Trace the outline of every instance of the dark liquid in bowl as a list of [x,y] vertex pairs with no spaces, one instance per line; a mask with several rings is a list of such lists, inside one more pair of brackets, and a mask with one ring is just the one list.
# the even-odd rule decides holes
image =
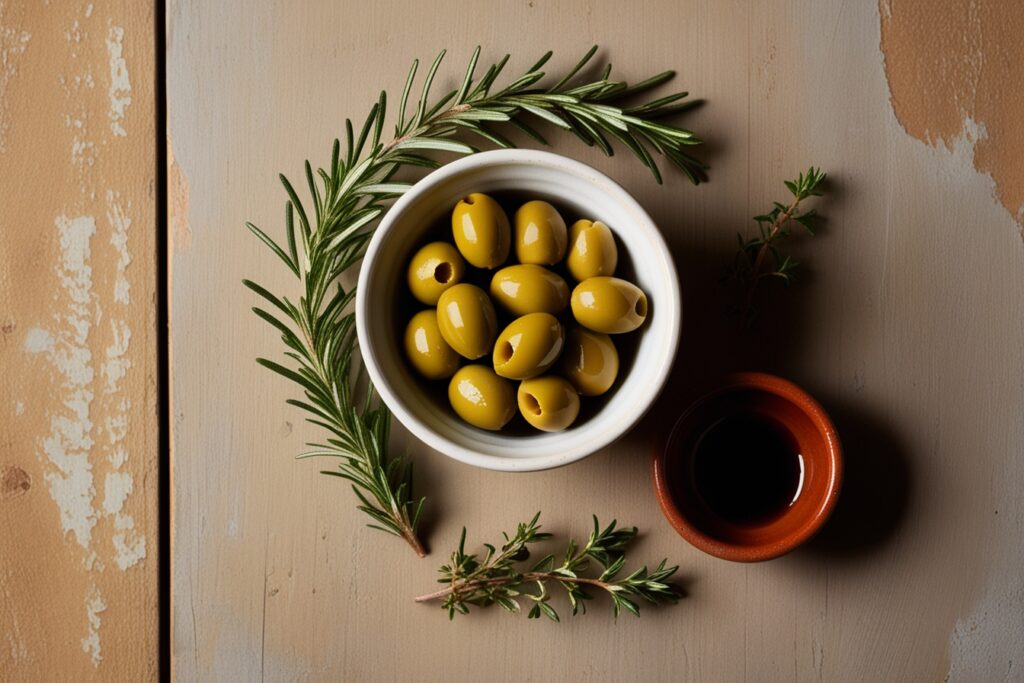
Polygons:
[[708,427],[695,443],[692,460],[693,483],[697,493],[713,514],[730,523],[745,526],[762,525],[772,521],[788,509],[799,495],[803,477],[803,464],[796,439],[782,424],[763,414],[742,412],[722,418]]

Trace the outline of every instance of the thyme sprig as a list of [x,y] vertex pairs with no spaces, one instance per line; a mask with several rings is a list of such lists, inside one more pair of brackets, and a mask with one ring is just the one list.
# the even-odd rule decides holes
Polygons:
[[659,154],[696,184],[704,178],[705,165],[688,154],[688,148],[701,142],[691,131],[658,121],[695,105],[683,91],[636,104],[634,98],[672,79],[670,70],[632,85],[611,78],[610,64],[594,79],[580,81],[580,74],[596,53],[596,46],[552,85],[539,88],[551,51],[501,89],[494,86],[509,60],[508,54],[476,78],[480,47],[476,48],[458,88],[433,101],[429,95],[445,53],[441,52],[430,66],[415,104],[410,102],[419,64],[414,61],[399,102],[393,137],[384,137],[389,98],[383,90],[359,130],[345,120],[345,148],[335,139],[328,167],[315,170],[307,160],[304,171],[308,194],[305,204],[288,177],[279,176],[287,195],[283,246],[254,224],[246,225],[297,277],[301,292],[297,300],[276,294],[249,280],[243,282],[270,305],[252,310],[281,334],[288,365],[262,358],[257,362],[297,384],[304,397],[287,401],[308,413],[308,421],[324,429],[327,435],[299,457],[324,456],[338,458],[338,468],[323,473],[348,479],[372,527],[403,537],[420,557],[426,553],[417,533],[425,498],[412,495],[411,465],[404,456],[393,455],[388,448],[390,413],[377,401],[371,386],[364,387],[355,354],[357,341],[353,313],[349,310],[356,290],[339,281],[354,272],[386,203],[411,187],[394,176],[405,167],[437,168],[441,163],[425,154],[443,152],[464,155],[478,151],[459,136],[506,148],[515,144],[497,128],[506,124],[544,145],[546,141],[530,122],[541,121],[573,133],[585,143],[612,155],[611,139],[619,141],[662,181],[653,154]]
[[[465,552],[466,531],[464,527],[458,548],[452,553],[450,563],[440,567],[441,582],[449,585],[444,589],[414,598],[419,603],[443,598],[442,606],[452,620],[456,613],[467,614],[471,605],[482,607],[497,605],[512,613],[521,612],[520,600],[532,602],[527,618],[538,618],[543,615],[556,622],[561,619],[551,603],[550,586],[560,586],[565,590],[573,615],[586,611],[586,601],[593,599],[590,589],[604,591],[611,599],[615,618],[623,609],[639,617],[640,600],[652,603],[675,603],[681,595],[678,589],[668,581],[679,567],[667,567],[664,559],[652,571],[644,566],[622,577],[625,562],[624,549],[637,535],[637,528],[618,528],[615,520],[602,529],[597,517],[593,516],[593,528],[586,543],[582,547],[570,539],[560,564],[554,554],[549,554],[524,571],[516,564],[529,558],[529,545],[550,538],[551,534],[540,531],[539,511],[530,522],[520,523],[514,535],[503,534],[506,542],[499,549],[488,543],[483,557]],[[597,561],[603,569],[597,577],[581,576],[589,567],[591,559]],[[528,592],[531,586],[536,585],[536,592]]]
[[798,223],[813,237],[818,216],[815,209],[800,212],[801,203],[810,198],[823,195],[820,189],[826,178],[825,172],[811,166],[806,173],[802,173],[794,180],[788,180],[783,182],[793,197],[788,204],[773,202],[773,208],[767,213],[753,217],[758,226],[758,233],[755,237],[745,238],[742,233],[737,233],[738,249],[731,267],[727,272],[727,278],[736,281],[741,285],[743,299],[739,309],[741,321],[748,325],[756,315],[755,296],[758,284],[766,278],[778,278],[787,286],[793,283],[799,262],[780,250],[779,243],[792,235],[792,223]]

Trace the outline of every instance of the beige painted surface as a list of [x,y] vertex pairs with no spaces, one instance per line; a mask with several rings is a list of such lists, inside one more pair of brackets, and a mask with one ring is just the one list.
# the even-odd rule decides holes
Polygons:
[[[906,134],[893,112],[882,53],[880,8],[864,2],[498,2],[486,12],[458,3],[334,3],[208,2],[177,0],[169,8],[168,57],[174,239],[172,300],[174,400],[174,667],[180,680],[548,680],[942,680],[1013,680],[1024,665],[1022,560],[1024,405],[1024,247],[1018,226],[996,199],[993,179],[974,170],[971,134],[934,148]],[[345,116],[362,117],[380,87],[400,90],[408,64],[447,46],[452,59],[441,80],[451,84],[477,42],[489,59],[511,50],[520,69],[550,47],[563,67],[595,41],[626,78],[675,67],[681,84],[710,102],[687,122],[707,138],[712,182],[695,189],[674,175],[660,188],[626,154],[610,160],[561,138],[555,150],[594,164],[623,183],[660,222],[678,259],[686,300],[684,339],[669,393],[631,437],[569,469],[523,475],[485,472],[454,463],[396,433],[395,445],[416,451],[419,487],[429,496],[429,558],[418,561],[402,543],[365,528],[346,486],[291,458],[314,433],[284,401],[293,388],[255,365],[254,356],[279,354],[279,342],[248,310],[255,300],[238,281],[254,275],[280,292],[292,285],[282,267],[241,227],[246,218],[279,230],[284,199],[275,174],[300,175],[304,157],[323,164]],[[834,521],[813,545],[768,565],[742,566],[706,557],[673,535],[651,495],[647,464],[653,438],[705,381],[738,367],[779,372],[805,385],[832,411],[848,449],[848,485]],[[539,508],[552,531],[584,533],[590,512],[642,527],[633,559],[678,561],[690,596],[679,605],[612,622],[600,603],[587,615],[555,625],[484,611],[449,623],[439,609],[410,602],[434,585],[435,572],[466,523],[471,544],[492,539]],[[814,162],[834,176],[821,236],[796,248],[809,267],[802,285],[776,301],[773,322],[754,336],[738,336],[721,312],[727,300],[715,282],[740,230],[781,192],[781,180]]]
[[0,378],[0,674],[0,681],[153,680],[157,672],[157,510],[156,271],[154,71],[154,16],[146,4],[109,0],[45,2],[0,1]]

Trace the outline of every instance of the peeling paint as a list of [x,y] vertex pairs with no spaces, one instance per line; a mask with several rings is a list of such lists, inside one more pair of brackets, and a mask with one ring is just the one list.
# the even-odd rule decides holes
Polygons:
[[1024,137],[1020,113],[1024,106],[1024,41],[1019,40],[1024,28],[1024,16],[1017,2],[994,3],[949,1],[934,3],[896,3],[880,0],[881,46],[892,107],[902,127],[910,135],[932,146],[951,146],[953,139],[971,132],[960,127],[965,120],[974,121],[988,132],[979,141],[972,157],[973,166],[979,172],[991,174],[995,182],[994,195],[1016,221],[1024,227],[1024,169],[1019,162],[1024,154]]
[[972,614],[958,621],[950,637],[950,667],[946,681],[958,681],[999,680],[1003,681],[1020,680],[1021,670],[1024,666],[1024,641],[1009,634],[1024,634],[1024,581],[1017,575],[1015,585],[1003,592],[990,591]]
[[131,226],[131,220],[119,201],[119,194],[109,189],[106,194],[107,216],[112,228],[110,242],[117,252],[117,257],[114,291],[114,301],[126,305],[130,303],[130,286],[126,275],[127,269],[131,262],[131,255],[128,249],[128,233]]
[[190,249],[192,244],[192,234],[189,217],[189,185],[187,177],[175,159],[171,137],[167,136],[168,189],[170,233],[171,246],[173,251],[185,251]]
[[110,109],[109,113],[111,130],[115,136],[125,137],[127,133],[123,125],[127,107],[131,104],[131,88],[127,66],[123,54],[123,43],[125,32],[122,27],[109,25],[106,42],[109,58],[110,84],[108,88],[108,95],[110,103]]
[[92,269],[90,263],[90,241],[96,230],[95,219],[89,215],[72,218],[61,216],[54,221],[59,234],[61,257],[56,273],[64,291],[64,309],[54,316],[60,326],[56,333],[34,327],[27,333],[23,348],[30,353],[44,354],[62,379],[61,409],[51,415],[50,432],[41,442],[42,454],[49,464],[44,473],[51,497],[58,506],[64,533],[72,533],[81,548],[89,550],[92,530],[96,523],[96,513],[93,507],[94,487],[89,452],[93,444],[90,410],[94,395],[90,386],[93,380],[92,356],[87,343],[98,310],[92,290]]
[[22,416],[25,412],[25,404],[21,401],[17,401],[15,404],[15,416]]
[[7,94],[8,84],[17,73],[19,59],[25,52],[31,38],[31,33],[10,27],[0,26],[0,153],[6,152],[5,141],[7,131],[10,125],[10,118],[7,103],[8,99]]
[[106,381],[105,394],[112,394],[117,391],[119,382],[123,379],[131,365],[131,361],[127,356],[128,348],[131,336],[131,331],[126,322],[119,319],[112,319],[111,326],[113,341],[106,349],[106,359],[101,368],[101,373]]
[[81,640],[82,650],[88,654],[94,667],[98,667],[102,659],[100,636],[101,619],[100,614],[106,610],[107,606],[97,587],[93,586],[86,600],[86,608],[88,623],[88,629],[87,636]]
[[128,515],[118,515],[115,519],[115,527],[117,531],[112,538],[115,550],[115,562],[122,571],[134,566],[146,557],[146,537],[135,531],[133,518]]

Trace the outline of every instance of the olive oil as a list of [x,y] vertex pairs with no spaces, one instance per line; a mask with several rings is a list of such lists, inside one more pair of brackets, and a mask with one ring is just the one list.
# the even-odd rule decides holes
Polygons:
[[713,514],[730,523],[743,526],[757,526],[769,523],[786,511],[798,498],[803,480],[803,462],[796,439],[782,424],[763,414],[752,412],[739,412],[722,418],[710,425],[696,441],[692,455],[692,480],[696,492]]

